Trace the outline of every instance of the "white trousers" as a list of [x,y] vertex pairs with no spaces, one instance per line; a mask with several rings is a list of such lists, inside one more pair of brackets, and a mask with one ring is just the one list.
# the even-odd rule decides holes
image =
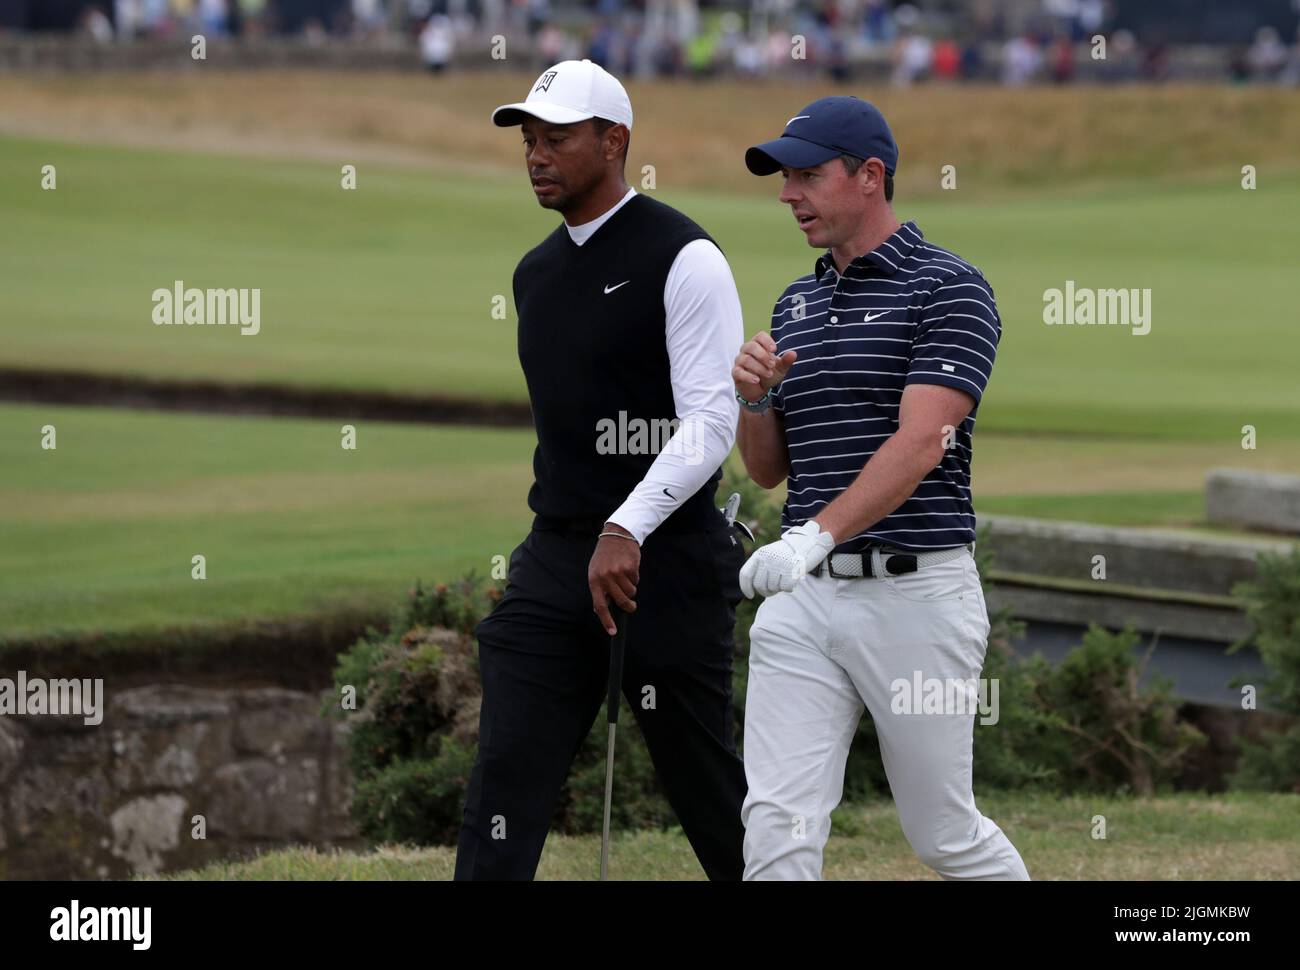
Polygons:
[[847,754],[865,706],[875,722],[884,766],[905,836],[920,859],[946,879],[1029,879],[1021,857],[1001,829],[977,810],[972,791],[972,743],[978,691],[990,627],[977,567],[970,553],[905,574],[878,579],[805,576],[792,590],[765,599],[752,626],[743,751],[749,791],[743,805],[745,879],[820,879],[831,813],[841,799]]

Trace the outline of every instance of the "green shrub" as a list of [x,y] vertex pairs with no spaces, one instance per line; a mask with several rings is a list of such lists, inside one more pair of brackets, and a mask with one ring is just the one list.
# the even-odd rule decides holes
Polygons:
[[438,584],[427,590],[417,579],[394,629],[407,630],[416,627],[443,628],[471,635],[479,620],[489,613],[502,594],[502,590],[471,571],[462,579],[451,584]]
[[415,627],[400,637],[378,640],[368,636],[341,655],[335,673],[335,688],[340,699],[355,691],[356,710],[344,708],[341,702],[330,702],[326,711],[346,722],[348,759],[355,783],[352,815],[363,835],[376,841],[429,842],[454,841],[473,758],[481,693],[472,640],[468,634],[454,630]]
[[1236,770],[1229,780],[1229,787],[1240,790],[1277,791],[1300,794],[1300,726],[1294,726],[1282,731],[1268,732],[1262,741],[1244,740],[1241,745],[1241,757]]
[[465,792],[475,756],[475,749],[448,738],[440,746],[436,757],[423,759],[399,758],[357,780],[353,796],[352,812],[363,835],[377,843],[456,844],[464,805]]
[[1115,634],[1092,623],[1079,647],[1073,648],[1040,687],[1039,706],[1061,732],[1059,787],[1067,791],[1086,790],[1125,791],[1147,797],[1174,778],[1189,752],[1206,742],[1203,732],[1179,718],[1169,679],[1152,677],[1146,687],[1139,685],[1157,643],[1153,640],[1140,662],[1133,654],[1141,638],[1131,627]]
[[[1257,578],[1253,581],[1239,584],[1232,590],[1242,603],[1252,624],[1252,632],[1230,648],[1229,653],[1254,646],[1270,674],[1258,685],[1258,703],[1283,714],[1300,715],[1300,546],[1295,546],[1288,555],[1264,553],[1259,557]],[[1241,760],[1229,783],[1232,788],[1300,792],[1300,723],[1283,730],[1267,732],[1261,740],[1243,740]]]
[[1063,765],[1067,764],[1063,738],[1039,703],[1042,687],[1052,678],[1053,668],[1040,654],[1022,658],[1006,643],[991,635],[982,675],[985,680],[998,685],[998,719],[986,725],[976,718],[973,738],[973,783],[978,788],[1011,789],[1055,787],[1059,784]]
[[[349,687],[355,691],[356,710],[347,710],[334,701],[325,710],[346,722],[349,765],[355,780],[352,814],[362,835],[376,842],[395,841],[419,844],[455,844],[476,749],[481,690],[472,629],[501,593],[472,573],[460,581],[427,589],[417,583],[400,613],[401,621],[416,623],[402,636],[381,637],[373,631],[338,658],[334,683],[341,697]],[[673,823],[673,814],[657,785],[647,749],[626,702],[620,708],[612,821],[622,828],[659,827]],[[569,833],[599,831],[602,825],[607,728],[604,708],[579,752],[557,802],[552,828]]]

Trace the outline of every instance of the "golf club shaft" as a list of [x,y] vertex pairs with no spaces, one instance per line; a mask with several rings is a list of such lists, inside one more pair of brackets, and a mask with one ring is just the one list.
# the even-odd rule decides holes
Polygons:
[[619,610],[610,608],[616,627],[616,632],[611,639],[607,704],[608,733],[605,790],[600,867],[600,879],[604,881],[607,877],[611,816],[615,739],[622,679],[628,617]]
[[610,832],[616,724],[609,723],[608,728],[607,757],[603,822],[603,828],[600,865],[600,880],[605,881],[607,877]]

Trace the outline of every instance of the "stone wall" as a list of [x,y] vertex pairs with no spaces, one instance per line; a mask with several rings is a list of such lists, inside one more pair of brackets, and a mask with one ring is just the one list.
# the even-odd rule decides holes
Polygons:
[[1266,473],[1240,469],[1223,468],[1210,470],[1206,480],[1206,517],[1211,523],[1234,527],[1255,529],[1300,536],[1300,476]]
[[[81,716],[0,715],[0,878],[119,878],[191,867],[293,843],[354,848],[362,844],[349,817],[351,787],[343,746],[347,726],[321,715],[322,702],[337,695],[266,687],[210,688],[163,684],[114,691],[106,677],[103,723],[88,727]],[[206,827],[205,837],[195,837],[200,815]]]
[[1228,597],[1234,584],[1256,576],[1256,560],[1261,552],[1286,553],[1291,546],[1287,541],[1264,537],[1254,540],[1193,534],[1173,530],[1141,529],[995,515],[980,516],[980,524],[989,526],[988,543],[995,553],[994,569],[1001,572],[1092,584],[1093,556],[1105,556],[1106,584],[1149,590],[1175,591],[1213,597]]
[[[1289,543],[1263,537],[1257,540],[1197,535],[1153,529],[1137,529],[1003,516],[982,516],[980,522],[989,528],[985,545],[993,551],[989,603],[992,608],[1010,607],[1019,619],[1081,625],[1095,622],[1115,630],[1131,623],[1135,629],[1227,644],[1247,635],[1251,625],[1231,591],[1236,583],[1255,579],[1257,557],[1263,552],[1286,554]],[[1099,555],[1104,561],[1104,579],[1094,577]]]

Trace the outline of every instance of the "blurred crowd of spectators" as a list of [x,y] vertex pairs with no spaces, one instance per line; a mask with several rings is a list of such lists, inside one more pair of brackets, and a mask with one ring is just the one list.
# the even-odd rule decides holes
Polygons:
[[[438,72],[456,63],[458,51],[485,48],[493,34],[529,38],[529,59],[535,67],[571,57],[588,57],[625,76],[755,76],[803,70],[847,79],[863,61],[886,62],[892,82],[900,87],[927,80],[998,79],[1006,85],[1071,81],[1081,74],[1099,80],[1158,80],[1168,75],[1171,47],[1160,41],[1141,42],[1134,32],[1115,25],[1118,0],[918,0],[917,4],[887,0],[683,0],[175,0],[84,0],[80,28],[103,42],[141,37],[187,36],[198,31],[209,37],[290,34],[321,44],[335,39],[401,43],[416,39],[427,67]],[[1229,45],[1223,52],[1222,73],[1235,80],[1300,84],[1300,33],[1285,39],[1275,26],[1261,26],[1250,44]],[[1096,37],[1104,37],[1104,57],[1096,57]]]

